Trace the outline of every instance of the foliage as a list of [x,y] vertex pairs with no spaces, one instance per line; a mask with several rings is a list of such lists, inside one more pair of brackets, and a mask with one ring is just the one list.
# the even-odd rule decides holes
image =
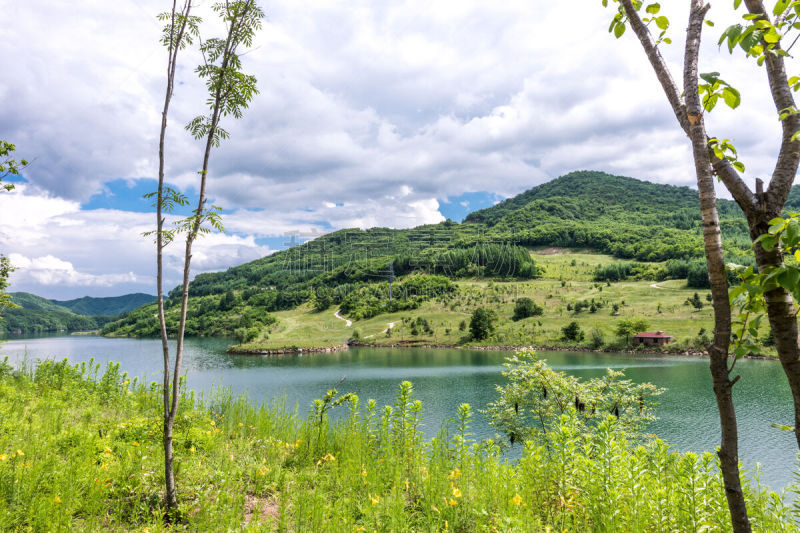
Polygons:
[[[401,384],[394,405],[384,406],[352,396],[340,405],[337,416],[299,416],[278,401],[258,405],[218,390],[201,399],[196,394],[183,395],[174,439],[181,452],[179,506],[185,521],[173,526],[175,531],[266,530],[289,531],[493,531],[654,531],[728,531],[724,492],[714,454],[679,453],[658,440],[642,442],[613,419],[592,421],[591,437],[579,416],[555,417],[542,439],[528,440],[517,461],[507,461],[493,443],[475,442],[470,435],[471,409],[463,404],[433,441],[421,438],[422,404],[414,398],[411,384]],[[103,371],[95,364],[72,366],[66,363],[42,362],[37,370],[14,371],[0,360],[0,461],[0,529],[7,531],[162,531],[161,395],[157,387],[131,380],[114,364]],[[744,490],[760,531],[796,531],[797,511],[763,486],[750,483]]]
[[648,320],[643,318],[632,318],[630,319],[623,319],[618,322],[616,328],[616,333],[618,336],[626,338],[626,343],[629,343],[631,335],[637,334],[646,331],[649,326]]
[[115,297],[91,297],[87,296],[76,299],[63,301],[51,300],[54,304],[68,309],[76,314],[88,316],[117,316],[135,309],[152,302],[156,299],[154,296],[142,293],[133,293]]
[[9,176],[19,176],[21,170],[28,166],[29,162],[24,159],[18,161],[14,159],[13,153],[16,149],[15,145],[0,139],[0,190],[11,191],[16,187],[12,184],[3,184],[2,180]]
[[587,438],[591,438],[603,422],[610,416],[618,419],[613,428],[627,431],[630,438],[634,437],[645,428],[646,423],[655,419],[653,411],[655,397],[665,391],[649,383],[636,384],[624,379],[624,373],[608,369],[605,375],[585,381],[550,368],[544,360],[537,359],[533,351],[520,351],[506,361],[503,375],[508,378],[508,383],[497,387],[498,399],[489,404],[488,414],[492,425],[505,434],[511,442],[532,440],[540,442],[546,441],[546,434],[558,427],[564,416],[574,420],[575,426]]
[[478,341],[487,339],[492,334],[495,329],[495,325],[498,317],[494,310],[479,307],[472,312],[469,324],[469,330],[472,339]]
[[530,298],[526,297],[516,299],[513,318],[514,321],[520,320],[534,316],[540,316],[544,313],[544,308],[536,303]]
[[577,321],[573,321],[568,324],[562,328],[562,336],[564,340],[571,341],[581,341],[585,338],[585,334],[581,329]]

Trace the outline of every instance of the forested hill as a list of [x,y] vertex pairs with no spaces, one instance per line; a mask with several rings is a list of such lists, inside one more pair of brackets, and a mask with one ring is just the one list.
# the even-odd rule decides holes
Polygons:
[[[590,249],[625,259],[649,262],[694,259],[699,263],[704,253],[697,193],[690,188],[656,184],[599,172],[577,171],[538,186],[493,207],[470,214],[462,225],[451,221],[402,230],[383,228],[340,230],[264,258],[217,273],[198,274],[190,286],[191,305],[188,334],[230,334],[236,329],[259,328],[266,312],[291,309],[308,301],[320,309],[337,304],[349,317],[362,318],[391,310],[384,306],[419,305],[419,301],[387,300],[381,294],[388,289],[389,263],[399,281],[409,274],[422,273],[451,280],[477,277],[533,279],[541,272],[528,252],[528,247],[545,246]],[[729,260],[747,264],[751,261],[746,221],[735,203],[722,200],[719,204],[724,244]],[[106,327],[104,331],[117,334],[156,335],[157,325],[152,306],[147,306]],[[438,280],[417,281],[435,293],[450,290]],[[179,290],[171,291],[167,306],[175,304]]]
[[116,316],[133,310],[145,304],[153,302],[157,299],[155,296],[142,293],[133,293],[115,297],[91,297],[87,296],[82,298],[64,301],[50,300],[52,303],[65,308],[76,314],[90,316]]
[[155,300],[153,296],[139,293],[113,297],[98,298],[88,297],[66,301],[49,300],[33,294],[24,292],[15,292],[10,294],[13,302],[18,308],[0,308],[0,333],[22,333],[26,334],[61,331],[92,330],[100,328],[117,316],[135,309]]

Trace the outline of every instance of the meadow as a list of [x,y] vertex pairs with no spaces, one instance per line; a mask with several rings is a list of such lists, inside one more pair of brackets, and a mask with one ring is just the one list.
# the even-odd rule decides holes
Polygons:
[[[412,383],[399,383],[395,405],[382,407],[366,399],[330,393],[305,412],[292,412],[276,401],[254,404],[220,389],[204,397],[188,392],[182,398],[176,424],[175,445],[180,511],[169,531],[516,531],[728,531],[730,527],[715,455],[673,452],[663,441],[624,432],[611,415],[588,434],[569,413],[556,421],[546,439],[527,442],[518,461],[504,458],[500,441],[474,442],[469,425],[477,406],[462,405],[435,439],[423,440],[419,425],[424,406],[414,399]],[[161,397],[158,385],[132,382],[116,363],[102,369],[97,365],[47,361],[17,369],[0,363],[0,531],[165,531],[162,506],[163,462],[161,439]],[[746,495],[755,531],[797,531],[799,510],[783,502],[795,496],[771,493],[756,482],[746,483]]]
[[[629,280],[609,283],[593,281],[596,269],[620,261],[608,255],[563,249],[548,248],[532,251],[536,264],[544,271],[540,278],[528,281],[513,281],[485,279],[461,280],[454,282],[458,289],[456,293],[426,301],[416,309],[383,314],[364,320],[354,320],[349,328],[344,320],[334,317],[335,306],[320,312],[307,303],[289,311],[274,312],[278,324],[264,329],[259,337],[244,347],[269,349],[288,346],[307,347],[340,343],[350,338],[356,330],[359,342],[379,344],[409,344],[487,346],[526,346],[623,350],[630,348],[629,339],[618,336],[615,329],[621,320],[636,318],[648,320],[650,331],[662,330],[673,336],[676,342],[667,348],[671,351],[702,350],[706,341],[699,333],[713,331],[713,312],[706,298],[708,291],[687,288],[685,279],[656,282],[649,280]],[[494,333],[485,340],[475,342],[468,338],[468,326],[471,314],[478,306],[494,310],[498,318]],[[544,314],[517,321],[512,320],[516,299],[526,296],[544,308]],[[584,341],[570,341],[563,338],[562,328],[576,320],[584,334]],[[686,302],[696,294],[704,306],[700,310]],[[413,326],[421,318],[429,324],[429,329]],[[574,306],[578,302],[587,304],[586,308],[576,312]]]

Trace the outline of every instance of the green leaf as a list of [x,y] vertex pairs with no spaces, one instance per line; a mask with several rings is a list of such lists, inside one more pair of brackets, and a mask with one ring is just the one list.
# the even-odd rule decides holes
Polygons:
[[621,22],[618,22],[614,27],[614,34],[616,38],[620,38],[624,33],[626,29],[625,24]]
[[709,27],[713,27],[714,25],[714,23],[710,20],[705,20],[706,25],[711,26]]
[[800,281],[800,272],[795,268],[790,267],[786,267],[783,272],[779,275],[777,280],[780,285],[784,288],[790,291],[796,290]]
[[660,10],[660,4],[656,3],[655,3],[648,5],[646,8],[646,12],[650,14],[657,14]]
[[745,172],[745,165],[739,161],[733,161],[732,164],[739,172]]
[[660,29],[665,30],[667,29],[669,25],[669,21],[667,17],[665,16],[660,16],[655,18],[655,19],[656,24]]
[[789,425],[781,425],[773,423],[772,425],[771,423],[771,427],[784,431],[794,431],[794,427]]
[[722,92],[725,103],[731,108],[734,109],[740,105],[741,101],[740,93],[732,87],[725,87]]
[[777,237],[771,236],[766,236],[760,240],[762,248],[766,251],[770,251],[774,248],[777,243]]
[[743,0],[734,0],[734,9],[738,9],[742,1]]
[[773,26],[768,32],[764,34],[763,39],[768,43],[773,44],[779,42],[780,36]]
[[700,72],[699,77],[705,81],[710,84],[713,84],[719,81],[719,77],[720,73],[718,72],[710,72],[708,73],[701,73]]

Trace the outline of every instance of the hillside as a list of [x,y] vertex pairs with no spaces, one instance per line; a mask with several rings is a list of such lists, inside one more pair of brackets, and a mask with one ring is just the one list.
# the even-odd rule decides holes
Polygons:
[[76,314],[88,316],[117,316],[133,310],[156,300],[155,296],[142,293],[133,293],[115,297],[92,297],[86,296],[81,298],[65,301],[49,300],[58,306],[65,308]]
[[[577,171],[538,186],[487,209],[470,214],[462,225],[451,221],[399,230],[384,228],[340,230],[264,258],[216,273],[199,274],[191,284],[187,331],[189,335],[233,335],[243,341],[267,338],[273,328],[287,329],[274,314],[302,308],[321,313],[332,307],[351,320],[365,320],[390,313],[411,312],[447,298],[455,298],[464,288],[462,281],[481,279],[520,283],[542,277],[541,256],[528,253],[531,248],[553,247],[583,249],[617,259],[591,275],[593,281],[689,279],[689,287],[703,289],[707,283],[703,261],[701,223],[696,192],[690,188],[656,184],[599,172]],[[751,263],[746,222],[734,202],[720,200],[720,214],[727,259],[745,264]],[[153,303],[132,312],[103,328],[105,335],[155,336],[159,332]],[[168,330],[177,331],[177,287],[166,302]],[[394,289],[404,287],[412,293],[388,298],[389,263],[397,280]],[[573,274],[565,270],[561,280],[570,280]],[[447,287],[438,277],[451,281]]]
[[138,308],[147,303],[154,301],[155,297],[139,293],[113,297],[99,298],[87,297],[66,301],[49,300],[33,294],[24,292],[9,293],[13,303],[20,307],[0,309],[0,333],[30,334],[47,332],[91,330],[99,329],[114,317]]

